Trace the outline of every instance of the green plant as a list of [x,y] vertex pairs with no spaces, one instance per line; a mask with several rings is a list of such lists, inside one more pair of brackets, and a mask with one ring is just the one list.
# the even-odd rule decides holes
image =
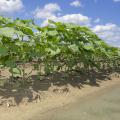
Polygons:
[[[28,62],[36,62],[36,64],[33,64],[34,68],[38,71],[39,75],[46,74],[44,75],[48,74],[62,70],[67,71],[79,70],[79,71],[83,70],[84,71],[105,69],[107,68],[111,68],[115,69],[120,67],[120,48],[113,47],[109,45],[102,40],[88,28],[77,25],[71,24],[66,23],[56,22],[49,20],[49,25],[42,28],[34,24],[35,23],[31,20],[22,20],[18,19],[14,20],[9,18],[0,17],[0,65],[5,68],[8,68],[13,77],[17,75],[22,77],[24,81],[28,75],[25,71],[25,64]],[[41,64],[45,67],[40,68]],[[42,71],[41,68],[45,72],[40,72]],[[20,63],[21,65],[17,64]]]

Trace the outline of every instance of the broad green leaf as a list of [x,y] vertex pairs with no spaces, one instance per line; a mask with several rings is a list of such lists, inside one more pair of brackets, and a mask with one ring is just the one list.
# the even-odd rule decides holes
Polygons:
[[6,62],[5,60],[5,65],[8,67],[12,68],[16,67],[15,61],[13,60],[7,60]]
[[21,75],[21,69],[17,68],[11,68],[9,71],[13,74]]
[[54,56],[60,53],[62,51],[58,48],[55,50],[49,49],[51,48],[46,48],[46,52],[47,52],[51,55],[49,56]]
[[86,45],[85,44],[84,49],[89,51],[90,50],[94,51],[94,47],[91,45]]
[[79,52],[79,49],[77,45],[73,44],[74,45],[69,45],[68,48],[74,52]]
[[47,34],[51,36],[55,36],[59,33],[55,30],[53,31],[48,31]]
[[0,57],[5,56],[8,54],[8,49],[5,47],[1,45],[0,46]]
[[12,38],[13,37],[15,32],[14,28],[8,27],[4,27],[6,28],[0,28],[0,34],[4,36]]

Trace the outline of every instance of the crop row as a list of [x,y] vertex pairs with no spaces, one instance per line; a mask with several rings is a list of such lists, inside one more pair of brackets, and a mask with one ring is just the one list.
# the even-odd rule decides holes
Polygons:
[[[32,63],[33,66],[35,70],[37,70],[39,74],[42,74],[40,69],[44,69],[42,70],[44,74],[50,74],[48,73],[58,72],[64,69],[65,71],[84,70],[94,69],[99,71],[103,68],[110,68],[114,69],[120,67],[120,48],[110,46],[102,40],[94,33],[89,29],[89,28],[77,25],[65,23],[49,21],[49,25],[44,27],[41,27],[35,24],[34,21],[30,20],[22,20],[18,19],[14,20],[9,18],[0,17],[0,69],[9,69],[10,72],[12,76],[18,75],[22,75],[24,77],[26,73],[24,67],[27,62]],[[43,63],[44,68],[40,68],[41,63],[42,65]],[[23,64],[21,68],[19,64]]]

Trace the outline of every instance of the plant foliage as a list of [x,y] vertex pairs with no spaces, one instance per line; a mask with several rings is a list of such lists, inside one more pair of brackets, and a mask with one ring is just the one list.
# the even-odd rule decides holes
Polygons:
[[95,34],[89,29],[86,27],[81,26],[72,24],[67,24],[59,22],[54,22],[50,20],[49,21],[49,25],[44,27],[40,27],[34,24],[35,23],[31,20],[22,20],[18,19],[14,20],[9,18],[0,17],[0,66],[4,66],[4,68],[9,68],[9,70],[12,74],[25,74],[24,68],[19,68],[18,62],[22,64],[23,65],[23,67],[26,62],[31,62],[36,61],[34,65],[33,63],[34,68],[40,72],[40,68],[38,66],[42,63],[44,66],[44,74],[47,74],[52,73],[56,71],[62,70],[65,66],[67,71],[73,70],[92,69],[100,70],[102,66],[107,64],[109,68],[112,67],[116,67],[114,66],[120,67],[120,49],[109,45],[102,40]]

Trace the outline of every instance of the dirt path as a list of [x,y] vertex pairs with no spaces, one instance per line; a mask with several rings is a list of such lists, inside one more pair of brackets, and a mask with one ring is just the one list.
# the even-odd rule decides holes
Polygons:
[[36,115],[30,120],[120,120],[120,83],[118,84],[117,84],[102,90],[97,92],[97,94],[93,94],[89,96],[78,99],[78,101],[72,104],[67,105],[63,107],[52,110],[47,112],[48,113],[44,113],[40,116],[41,115]]
[[108,81],[102,81],[104,82],[100,83],[100,87],[93,87],[86,85],[81,89],[80,90],[77,88],[71,88],[71,92],[69,93],[61,94],[57,94],[47,93],[49,94],[48,98],[47,98],[39,103],[32,103],[28,105],[22,105],[18,107],[8,108],[6,108],[0,107],[0,120],[91,120],[89,119],[96,120],[114,120],[112,119],[119,120],[120,118],[120,114],[119,116],[120,110],[120,105],[119,107],[120,101],[120,95],[119,97],[120,89],[120,79],[118,78],[116,78],[116,79]]

